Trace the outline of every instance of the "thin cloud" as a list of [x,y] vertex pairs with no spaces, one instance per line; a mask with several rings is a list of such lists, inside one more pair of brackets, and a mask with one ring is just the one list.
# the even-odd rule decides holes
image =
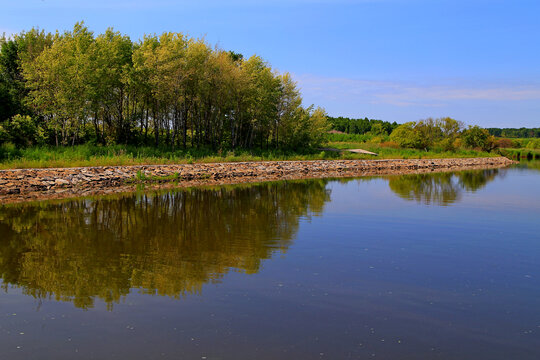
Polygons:
[[360,99],[364,102],[375,104],[388,104],[398,106],[424,106],[435,107],[444,106],[451,102],[458,101],[515,101],[540,100],[540,85],[526,85],[488,84],[483,86],[461,85],[441,85],[437,84],[427,85],[421,85],[404,82],[389,82],[340,78],[322,77],[310,75],[300,75],[295,77],[304,93],[316,97],[321,98],[349,100]]

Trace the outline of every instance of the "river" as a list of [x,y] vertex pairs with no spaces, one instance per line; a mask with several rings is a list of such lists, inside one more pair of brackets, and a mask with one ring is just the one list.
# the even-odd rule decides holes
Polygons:
[[508,168],[446,173],[346,179],[323,179],[184,189],[0,206],[0,359],[464,359],[540,359],[540,165],[530,162]]

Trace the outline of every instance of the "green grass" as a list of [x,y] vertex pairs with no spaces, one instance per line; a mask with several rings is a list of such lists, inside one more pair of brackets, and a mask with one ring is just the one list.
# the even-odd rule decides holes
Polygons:
[[397,149],[381,147],[377,144],[351,141],[349,142],[331,142],[324,146],[342,149],[362,148],[379,154],[378,156],[312,149],[294,151],[290,150],[243,150],[215,152],[210,149],[181,149],[173,151],[168,148],[142,147],[120,145],[108,146],[82,145],[71,147],[35,147],[20,149],[8,144],[0,145],[0,169],[21,168],[37,168],[99,166],[113,166],[161,164],[176,164],[200,162],[206,163],[220,162],[265,161],[294,160],[342,159],[432,158],[463,157],[481,157],[496,156],[496,153],[487,153],[470,150],[460,150],[453,152],[416,150],[412,149]]
[[530,159],[528,160],[540,159],[540,149],[515,148],[507,148],[499,150],[501,151],[499,152],[506,157],[519,160],[520,159]]
[[[339,149],[361,149],[373,152],[378,154],[378,158],[399,158],[408,159],[431,158],[456,158],[479,157],[489,157],[498,156],[499,154],[495,152],[491,153],[467,149],[458,149],[454,151],[445,151],[441,149],[435,149],[427,151],[414,149],[383,147],[379,144],[367,142],[368,143],[350,142],[330,142],[327,146]],[[372,156],[364,155],[367,158],[373,158]]]
[[[162,176],[150,175],[150,176],[144,173],[143,171],[139,170],[133,180],[129,181],[129,183],[139,184],[150,183],[173,182],[180,180],[180,173],[176,173],[169,175]],[[207,176],[210,177],[210,175]]]
[[372,139],[374,135],[368,134],[329,134],[328,133],[327,138],[329,142],[350,142],[363,143]]

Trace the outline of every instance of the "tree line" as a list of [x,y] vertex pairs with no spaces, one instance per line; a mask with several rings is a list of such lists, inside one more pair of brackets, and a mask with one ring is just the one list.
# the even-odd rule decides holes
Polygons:
[[362,119],[353,119],[346,117],[328,117],[328,122],[332,125],[332,129],[349,134],[356,134],[361,135],[369,133],[376,135],[388,135],[399,125],[395,122],[391,123],[387,121],[366,118]]
[[540,128],[526,128],[487,128],[490,134],[497,137],[518,138],[540,138]]
[[10,141],[19,146],[46,144],[61,146],[86,143],[107,144],[129,144],[177,147],[245,148],[264,147],[309,147],[319,145],[328,128],[324,109],[303,106],[299,90],[289,73],[279,74],[259,56],[244,57],[238,53],[212,47],[203,40],[189,37],[181,33],[166,32],[160,35],[147,35],[141,40],[134,42],[127,36],[110,29],[97,36],[82,23],[77,23],[71,31],[51,33],[35,29],[0,40],[0,141]]

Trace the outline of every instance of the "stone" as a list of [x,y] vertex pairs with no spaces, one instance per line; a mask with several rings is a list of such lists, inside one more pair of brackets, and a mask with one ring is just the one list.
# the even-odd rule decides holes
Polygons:
[[69,185],[70,183],[69,181],[62,179],[55,179],[54,184],[57,185],[61,185],[59,186],[65,185]]

